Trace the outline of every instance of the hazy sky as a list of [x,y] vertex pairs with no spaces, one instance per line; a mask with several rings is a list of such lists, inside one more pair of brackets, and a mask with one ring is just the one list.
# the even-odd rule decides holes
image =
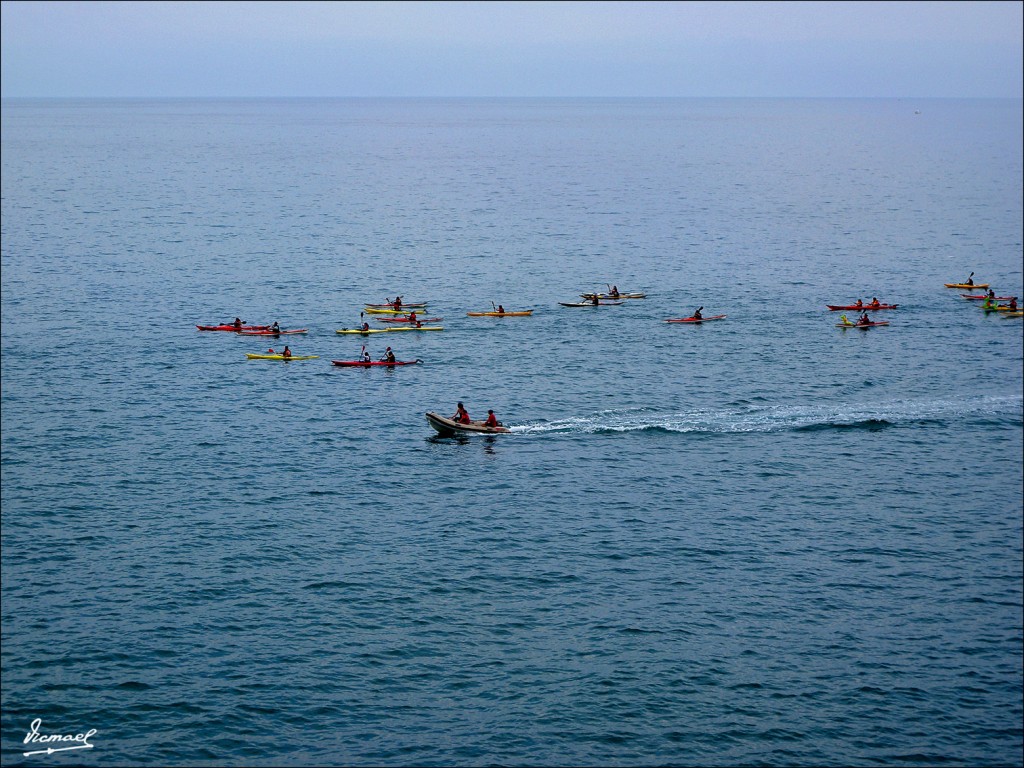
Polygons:
[[1023,2],[178,2],[32,2],[2,1],[1,80],[3,96],[159,97],[278,96],[818,96],[1022,97]]

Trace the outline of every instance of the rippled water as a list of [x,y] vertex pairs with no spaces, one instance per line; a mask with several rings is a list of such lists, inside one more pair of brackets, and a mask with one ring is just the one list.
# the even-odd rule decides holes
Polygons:
[[[984,311],[941,284],[968,276],[1023,297],[1021,101],[836,100],[238,101],[2,102],[2,759],[4,764],[217,765],[821,765],[1020,764],[1022,745],[1022,450],[1023,324]],[[348,338],[333,331],[357,324],[361,305],[396,295],[429,302],[445,331]],[[282,342],[195,330],[235,317],[310,330],[285,342],[320,359],[283,364],[244,358]],[[492,406],[513,434],[453,440],[434,437],[423,411],[453,412],[458,399],[479,419]],[[844,331],[824,305],[874,296],[900,304],[885,328]],[[26,735],[38,717],[42,734],[96,732],[90,749],[26,757]],[[609,283],[649,296],[614,308],[559,307]],[[387,345],[419,367],[362,370],[329,365]],[[663,324],[700,306],[728,319],[699,326]],[[528,318],[467,318],[494,303],[535,312]]]

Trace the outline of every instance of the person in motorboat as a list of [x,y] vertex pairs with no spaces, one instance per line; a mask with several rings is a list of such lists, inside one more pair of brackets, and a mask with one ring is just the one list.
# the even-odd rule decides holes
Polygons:
[[691,316],[695,319],[702,319],[702,314],[701,312],[703,308],[703,306],[701,306],[701,307],[694,311],[693,315]]
[[489,409],[487,418],[484,423],[484,426],[494,428],[500,426],[500,423],[497,419],[492,409]]
[[471,423],[471,419],[462,402],[461,401],[457,403],[457,413],[451,417],[454,422],[466,424]]
[[282,356],[286,358],[291,357],[292,353],[289,347],[289,346],[286,345],[283,351]]
[[381,362],[385,362],[392,363],[396,362],[396,358],[390,346],[388,346],[385,353],[384,357],[382,357]]

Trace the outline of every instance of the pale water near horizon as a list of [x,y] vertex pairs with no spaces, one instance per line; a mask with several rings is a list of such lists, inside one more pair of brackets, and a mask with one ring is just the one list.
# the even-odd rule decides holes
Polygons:
[[[1024,327],[942,286],[968,277],[1022,298],[1022,109],[1020,100],[425,100],[2,101],[2,761],[5,765],[1018,765],[1022,763],[1022,494]],[[334,329],[356,326],[362,305],[396,296],[428,301],[444,332],[341,336]],[[452,440],[435,437],[423,412],[453,413],[460,399],[475,419],[493,407],[513,434]],[[842,330],[824,305],[874,297],[899,304],[884,328]],[[95,732],[90,749],[25,757],[33,720],[42,734]],[[235,318],[310,330],[278,341],[195,329]],[[613,307],[560,307],[610,283],[648,296]],[[424,363],[397,369],[342,369],[330,360],[355,358],[363,348]],[[244,356],[283,345],[320,359],[283,364]],[[535,312],[526,318],[467,318],[494,303]],[[727,319],[695,326],[665,324],[698,308]]]

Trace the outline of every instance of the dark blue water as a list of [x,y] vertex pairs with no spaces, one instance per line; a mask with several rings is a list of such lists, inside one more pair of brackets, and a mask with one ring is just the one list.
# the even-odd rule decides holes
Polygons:
[[[4,765],[1002,765],[1022,763],[1022,451],[1024,343],[1021,320],[985,312],[942,284],[974,276],[1002,295],[1024,296],[1021,101],[881,100],[3,101],[2,124],[2,757]],[[445,331],[348,337],[333,332],[358,323],[361,306],[395,296],[427,301]],[[195,330],[235,318],[310,330],[283,342],[320,359],[286,364],[244,358],[282,342]],[[452,440],[434,437],[423,412],[453,413],[460,399],[476,419],[493,407],[513,434]],[[901,305],[880,329],[844,331],[824,305],[874,297]],[[41,734],[94,733],[91,748],[25,757],[34,719]],[[611,283],[649,296],[620,306],[576,309],[558,305]],[[425,363],[393,370],[338,369],[330,360],[356,358],[363,346]],[[528,318],[467,318],[494,303],[535,312]],[[728,319],[698,326],[664,324],[699,307]]]

